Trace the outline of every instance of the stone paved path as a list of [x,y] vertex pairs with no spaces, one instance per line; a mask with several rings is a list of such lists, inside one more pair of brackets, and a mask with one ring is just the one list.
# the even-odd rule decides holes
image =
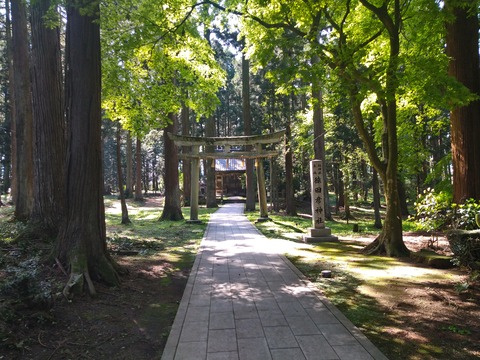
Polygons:
[[212,215],[189,279],[161,360],[241,359],[283,359],[287,360],[308,359],[340,359],[344,360],[387,359],[382,353],[305,279],[302,275],[279,251],[274,240],[269,240],[259,233],[243,214],[243,204],[226,204]]

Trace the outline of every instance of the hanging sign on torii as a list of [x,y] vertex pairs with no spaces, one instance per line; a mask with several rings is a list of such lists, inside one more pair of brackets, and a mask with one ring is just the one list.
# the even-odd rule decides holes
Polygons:
[[[259,220],[268,219],[268,213],[263,159],[278,156],[279,151],[267,151],[263,149],[263,145],[277,143],[285,136],[285,129],[271,134],[246,136],[224,137],[198,137],[179,135],[168,133],[169,138],[178,146],[188,146],[192,149],[190,153],[183,154],[179,154],[179,159],[191,159],[191,201],[190,222],[199,222],[198,217],[198,207],[200,159],[216,159],[233,158],[256,159],[258,192],[260,211],[260,216]],[[224,147],[224,152],[205,152],[206,146]],[[238,151],[238,147],[244,148]],[[232,147],[236,148],[232,152]]]

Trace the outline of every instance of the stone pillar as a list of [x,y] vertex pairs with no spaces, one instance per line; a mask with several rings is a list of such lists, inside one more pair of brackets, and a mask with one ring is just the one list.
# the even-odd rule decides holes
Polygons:
[[321,160],[312,160],[310,163],[311,196],[312,212],[312,228],[308,229],[308,234],[303,237],[304,242],[327,242],[338,241],[338,237],[331,235],[331,229],[325,226],[325,213],[324,204],[325,188],[323,172],[323,165]]
[[[190,220],[187,221],[187,223],[198,223],[202,222],[198,219],[199,197],[199,174],[200,170],[199,163],[200,165],[199,158],[194,156],[191,160],[191,181],[190,204]],[[199,151],[199,146],[195,144],[192,148],[192,155],[198,155]]]

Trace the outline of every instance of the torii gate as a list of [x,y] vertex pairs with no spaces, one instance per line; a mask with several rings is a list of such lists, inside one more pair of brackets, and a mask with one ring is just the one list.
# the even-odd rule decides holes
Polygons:
[[[256,160],[258,192],[260,215],[259,221],[268,219],[268,213],[266,191],[264,169],[261,159],[271,157],[278,156],[279,151],[267,151],[263,149],[263,145],[277,143],[285,136],[285,129],[274,133],[263,135],[224,137],[198,137],[179,135],[168,133],[169,138],[178,146],[191,146],[192,150],[190,154],[180,154],[179,159],[191,159],[191,194],[190,205],[191,209],[189,222],[199,222],[198,215],[198,207],[199,185],[200,159],[220,159],[231,158],[252,159]],[[224,146],[224,152],[205,152],[206,146]],[[231,146],[241,146],[245,148],[244,151],[231,151]],[[251,151],[246,150],[247,146],[254,146]]]

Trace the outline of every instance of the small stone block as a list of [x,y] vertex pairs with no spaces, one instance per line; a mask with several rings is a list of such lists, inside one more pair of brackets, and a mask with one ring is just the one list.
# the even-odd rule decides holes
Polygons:
[[337,236],[329,235],[331,236],[320,237],[316,237],[304,236],[303,238],[303,242],[308,243],[328,242],[337,242],[339,241]]
[[331,278],[332,276],[332,272],[329,270],[324,270],[320,272],[322,273],[321,274],[323,278]]
[[201,224],[202,222],[202,220],[198,220],[198,219],[196,220],[186,220],[186,224]]
[[258,223],[270,221],[272,220],[268,217],[261,217],[257,218],[257,219],[255,223]]

